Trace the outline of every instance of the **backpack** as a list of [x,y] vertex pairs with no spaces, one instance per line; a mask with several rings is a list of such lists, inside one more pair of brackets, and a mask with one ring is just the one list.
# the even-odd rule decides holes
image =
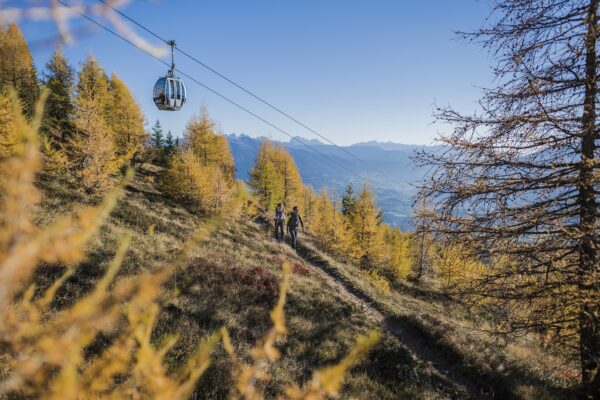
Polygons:
[[296,227],[299,225],[300,221],[300,216],[298,212],[293,212],[290,215],[289,227]]
[[285,215],[283,209],[281,210],[276,210],[275,213],[275,218],[277,221],[281,221],[285,220]]

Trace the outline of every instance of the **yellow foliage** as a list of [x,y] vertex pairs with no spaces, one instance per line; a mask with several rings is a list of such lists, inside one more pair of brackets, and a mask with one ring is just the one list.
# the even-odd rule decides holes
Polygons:
[[348,255],[352,261],[365,265],[370,265],[381,258],[382,252],[383,237],[379,219],[379,210],[376,206],[371,190],[364,186],[356,200],[356,207],[353,214],[347,217],[347,227],[351,236],[351,244],[348,248]]
[[83,190],[89,193],[95,193],[103,191],[115,184],[115,178],[124,162],[116,157],[111,136],[111,132],[104,120],[96,100],[81,96],[76,103],[76,117],[75,124],[77,132],[70,140],[68,145],[69,151],[70,164],[77,183]]
[[316,205],[313,211],[313,220],[311,229],[323,247],[328,251],[339,254],[346,255],[350,245],[348,232],[344,224],[343,217],[334,204],[329,196],[327,188],[324,188],[316,199]]
[[379,291],[387,295],[390,291],[390,284],[388,280],[384,277],[375,269],[371,269],[370,271],[362,273],[363,275],[368,282],[372,285]]
[[485,273],[485,266],[478,260],[471,256],[466,245],[452,244],[446,244],[435,248],[433,252],[432,263],[433,270],[441,284],[447,287],[463,287],[471,283]]
[[176,198],[194,206],[204,213],[211,214],[219,214],[225,205],[232,197],[235,187],[233,159],[230,152],[226,138],[214,131],[214,123],[209,118],[206,110],[204,107],[200,118],[193,118],[186,127],[184,147],[173,156],[167,169],[161,177],[161,186],[164,192]]
[[163,191],[176,198],[193,205],[203,212],[211,214],[219,214],[222,210],[225,203],[232,197],[233,189],[231,182],[226,179],[220,166],[215,164],[206,164],[202,163],[194,152],[189,148],[185,148],[174,156],[169,167],[165,172],[161,178],[161,186]]
[[218,133],[215,128],[216,123],[210,119],[206,107],[202,107],[200,117],[191,119],[188,123],[184,135],[184,146],[195,154],[202,165],[214,165],[219,166],[224,177],[228,182],[233,182],[234,178],[235,170],[234,164],[227,140],[223,135]]
[[284,207],[300,206],[304,199],[304,193],[302,181],[298,170],[292,157],[283,146],[278,146],[267,140],[265,140],[261,143],[255,163],[250,173],[250,186],[259,200],[261,206],[266,210],[273,210],[278,203],[283,203]]
[[53,139],[43,136],[41,138],[41,149],[43,157],[43,170],[47,172],[53,173],[57,176],[61,176],[68,171],[69,163],[68,155],[62,146],[57,146]]
[[383,250],[381,262],[387,267],[396,278],[403,279],[407,278],[412,272],[413,264],[413,260],[411,244],[412,244],[410,235],[388,225],[382,225],[381,228],[383,231]]
[[22,113],[20,102],[17,97],[15,92],[13,91],[7,94],[0,92],[0,160],[12,156],[18,141],[18,132],[26,128],[26,120]]
[[[252,351],[253,364],[244,364],[236,357],[226,329],[222,329],[201,342],[196,351],[180,369],[168,373],[163,362],[164,356],[175,343],[176,337],[167,338],[159,345],[152,343],[151,336],[159,310],[158,300],[161,295],[163,285],[172,274],[183,265],[199,241],[214,231],[224,217],[215,217],[202,224],[172,264],[154,271],[115,280],[127,251],[131,239],[127,236],[121,239],[117,250],[104,275],[90,292],[70,305],[57,310],[51,306],[58,290],[76,271],[76,264],[83,260],[87,242],[108,217],[122,191],[123,184],[108,194],[98,206],[80,208],[45,228],[38,228],[32,219],[39,196],[34,183],[41,166],[38,131],[43,108],[39,103],[33,120],[15,132],[17,139],[11,157],[3,161],[1,166],[8,174],[2,181],[3,198],[0,207],[0,337],[3,344],[3,375],[0,384],[0,396],[21,395],[34,398],[60,400],[101,398],[124,399],[180,399],[189,397],[198,379],[209,367],[211,354],[222,339],[225,348],[235,362],[235,379],[239,395],[249,399],[263,397],[257,382],[269,379],[267,367],[278,359],[277,342],[285,337],[286,331],[284,308],[291,269],[286,264],[278,302],[271,315],[274,326]],[[338,365],[318,371],[308,387],[287,392],[290,398],[298,398],[298,393],[306,392],[306,398],[322,398],[336,395],[347,370],[359,360],[378,339],[375,333],[362,339]],[[41,263],[65,265],[65,273],[45,290],[40,290],[32,283],[35,271]],[[88,358],[85,351],[101,334],[112,336],[111,342],[96,355]],[[239,198],[235,197],[225,207],[233,213],[239,211]]]
[[[41,165],[37,132],[42,105],[38,105],[36,116],[28,126],[16,132],[18,139],[13,156],[1,164],[9,172],[2,182],[4,194],[0,210],[0,339],[3,343],[3,380],[0,384],[0,396],[18,392],[31,397],[48,399],[129,398],[154,398],[175,399],[189,396],[198,378],[208,367],[210,354],[218,342],[219,335],[214,335],[202,343],[186,365],[172,374],[167,374],[161,360],[175,339],[157,348],[150,343],[150,336],[158,310],[157,300],[163,283],[186,259],[196,242],[212,232],[216,224],[206,223],[185,247],[173,266],[129,279],[123,278],[111,286],[128,248],[129,238],[124,237],[114,258],[92,292],[65,309],[51,310],[50,305],[58,289],[74,273],[76,264],[83,259],[85,245],[112,210],[122,189],[117,187],[99,206],[80,208],[42,230],[33,224],[33,209],[39,197],[33,181]],[[31,277],[41,262],[67,265],[64,275],[39,295]],[[84,349],[102,332],[118,333],[114,341],[99,355],[89,360],[84,359]],[[119,384],[114,378],[121,374]]]
[[111,100],[108,104],[108,114],[109,118],[105,118],[112,131],[113,142],[116,153],[122,160],[130,160],[141,148],[148,135],[144,129],[144,117],[138,105],[126,85],[113,73],[110,82],[110,94]]

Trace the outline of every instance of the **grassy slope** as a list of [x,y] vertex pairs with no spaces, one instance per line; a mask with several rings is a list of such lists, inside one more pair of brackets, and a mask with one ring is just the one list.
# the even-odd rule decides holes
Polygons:
[[[373,320],[365,317],[365,311],[326,283],[311,264],[290,251],[289,247],[272,240],[261,225],[249,220],[225,222],[210,239],[198,246],[187,266],[164,290],[179,292],[177,299],[164,303],[154,335],[157,340],[174,333],[180,336],[178,342],[165,361],[172,367],[184,361],[203,337],[224,325],[230,329],[235,347],[245,358],[254,344],[270,327],[269,312],[277,298],[282,261],[289,260],[294,269],[286,311],[289,333],[282,347],[282,359],[272,368],[272,381],[265,385],[269,397],[276,397],[288,385],[307,381],[315,369],[338,361],[349,351],[356,336],[378,325]],[[93,281],[99,277],[115,250],[119,237],[127,233],[132,234],[132,244],[121,273],[132,274],[171,261],[201,221],[198,217],[164,198],[154,187],[154,171],[150,168],[138,174],[107,224],[90,244],[90,258],[60,291],[57,305],[70,302],[84,291],[89,290]],[[342,397],[389,399],[458,399],[466,397],[465,393],[443,378],[429,364],[416,360],[392,335],[385,333],[382,341],[347,378]],[[460,342],[456,349],[468,350],[461,361],[474,366],[473,371],[486,365],[475,363],[468,354],[474,350],[493,349],[488,343],[477,339],[475,349],[460,347],[467,345],[465,331],[446,327],[451,314],[459,313],[460,326],[464,326],[464,309],[419,288],[407,286],[389,295],[379,293],[361,278],[358,270],[338,263],[319,253],[310,241],[306,241],[308,254],[327,260],[327,268],[337,273],[345,283],[366,293],[383,313],[411,323],[431,340],[432,344],[451,350],[455,340]],[[229,393],[231,365],[221,348],[215,355],[215,362],[199,383],[194,398],[224,398]],[[45,223],[85,199],[58,182],[46,181],[42,218]],[[46,284],[60,272],[49,267],[40,277],[40,284]],[[500,353],[503,359],[513,355],[504,347]],[[436,336],[441,328],[445,330],[443,340]],[[518,365],[516,361],[508,364],[509,370]],[[153,226],[154,234],[148,234],[148,229]]]
[[407,281],[397,282],[389,293],[378,291],[365,280],[359,268],[339,262],[319,251],[317,243],[310,239],[304,242],[305,257],[312,259],[326,271],[350,288],[364,294],[365,298],[387,318],[406,329],[410,335],[425,344],[432,352],[442,357],[459,371],[481,387],[493,398],[504,399],[562,399],[574,397],[573,387],[577,380],[577,368],[541,347],[541,339],[530,336],[507,342],[487,332],[491,327],[489,316],[476,307],[461,302],[433,289],[425,284],[419,285]]

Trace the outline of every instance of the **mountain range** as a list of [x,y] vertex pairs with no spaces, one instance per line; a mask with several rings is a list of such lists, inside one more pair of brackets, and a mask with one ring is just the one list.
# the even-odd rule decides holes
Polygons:
[[[384,211],[384,218],[387,223],[405,230],[412,229],[412,206],[417,184],[426,175],[426,169],[416,166],[412,158],[416,151],[423,150],[435,151],[439,146],[410,145],[388,142],[370,141],[342,147],[323,143],[319,140],[298,137],[288,142],[275,142],[281,144],[292,154],[304,182],[310,185],[317,191],[325,186],[341,195],[350,182],[357,189],[367,183],[375,192],[378,204]],[[247,180],[257,154],[260,143],[264,138],[256,138],[243,134],[229,134],[227,138],[235,161],[237,178],[243,180]]]

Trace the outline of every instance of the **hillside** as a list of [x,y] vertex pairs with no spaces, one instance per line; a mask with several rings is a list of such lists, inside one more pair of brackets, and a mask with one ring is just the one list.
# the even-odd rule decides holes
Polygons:
[[[428,149],[434,152],[438,147],[374,142],[357,143],[344,149],[369,164],[362,163],[347,153],[331,145],[325,144],[314,139],[299,138],[327,157],[322,157],[300,143],[293,141],[282,143],[292,155],[300,171],[303,180],[317,190],[325,186],[336,189],[338,193],[342,193],[349,182],[358,187],[366,182],[372,186],[376,193],[379,206],[383,208],[385,221],[395,226],[408,230],[412,228],[411,215],[411,208],[416,191],[415,184],[422,179],[426,172],[424,168],[417,168],[411,158],[417,150]],[[246,135],[232,135],[227,136],[236,167],[238,179],[246,180],[257,154],[261,138],[253,138]],[[352,174],[348,170],[357,172]]]
[[[301,236],[301,249],[297,255],[288,245],[274,241],[261,214],[225,220],[209,238],[194,248],[188,263],[166,284],[162,308],[152,333],[153,341],[159,342],[169,335],[178,334],[178,342],[166,355],[168,369],[174,369],[191,355],[200,340],[224,325],[230,330],[234,345],[246,358],[255,343],[270,327],[269,311],[276,302],[282,263],[287,260],[294,267],[286,307],[288,334],[281,348],[282,358],[270,371],[272,378],[265,388],[269,398],[275,398],[289,385],[306,381],[315,369],[338,362],[351,348],[356,336],[374,328],[382,330],[383,339],[346,378],[341,398],[399,399],[562,398],[570,369],[556,369],[551,358],[533,342],[503,345],[480,331],[486,318],[471,311],[469,307],[431,289],[409,283],[398,284],[388,293],[379,292],[358,268],[337,262],[319,250],[309,234]],[[122,268],[122,277],[150,270],[172,262],[181,251],[181,245],[204,220],[164,197],[155,185],[158,168],[148,165],[138,171],[107,223],[91,242],[89,258],[59,290],[57,308],[63,307],[90,289],[103,272],[116,247],[116,238],[127,232],[132,233],[132,242]],[[230,391],[232,364],[220,347],[213,356],[215,361],[198,383],[193,398],[224,399]],[[90,201],[57,180],[41,180],[45,195],[40,214],[46,223],[79,204]],[[47,268],[37,278],[42,287],[56,276],[56,269]]]

